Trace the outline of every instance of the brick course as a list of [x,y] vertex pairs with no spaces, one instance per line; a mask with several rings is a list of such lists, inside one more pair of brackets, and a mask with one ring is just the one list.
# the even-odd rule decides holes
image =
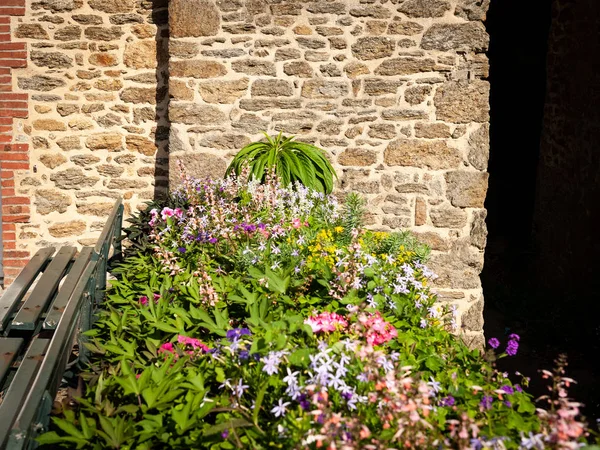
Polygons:
[[27,45],[22,42],[13,42],[11,36],[11,29],[14,25],[17,16],[23,16],[25,12],[25,0],[2,0],[0,7],[0,156],[2,211],[2,234],[4,250],[5,285],[10,284],[29,259],[30,253],[26,250],[17,250],[16,239],[16,224],[30,222],[30,197],[16,196],[14,186],[15,171],[29,170],[29,145],[15,142],[15,119],[27,119],[29,94],[13,92],[13,69],[27,67]]

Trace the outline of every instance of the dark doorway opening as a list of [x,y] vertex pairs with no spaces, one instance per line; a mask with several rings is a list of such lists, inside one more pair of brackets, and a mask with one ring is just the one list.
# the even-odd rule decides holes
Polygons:
[[[600,151],[590,151],[589,141],[600,143],[599,108],[585,97],[600,100],[600,70],[596,61],[600,59],[600,3],[588,0],[540,0],[533,2],[518,0],[492,0],[486,22],[490,38],[491,127],[490,132],[489,190],[486,202],[488,238],[482,281],[485,298],[485,330],[487,338],[515,333],[522,335],[521,355],[501,361],[500,368],[509,372],[518,370],[532,379],[531,391],[535,396],[547,393],[537,371],[552,368],[554,359],[563,351],[569,356],[569,374],[580,382],[571,394],[586,405],[584,411],[592,420],[600,416],[600,391],[596,381],[599,377],[600,327],[600,300],[598,244],[592,238],[600,228],[600,190]],[[580,276],[571,268],[578,264],[586,265]],[[581,189],[570,189],[576,183],[582,183]]]

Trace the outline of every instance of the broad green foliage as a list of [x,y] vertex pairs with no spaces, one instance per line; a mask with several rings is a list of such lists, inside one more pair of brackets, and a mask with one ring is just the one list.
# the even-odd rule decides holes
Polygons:
[[244,168],[247,164],[250,170],[248,176],[264,182],[271,170],[281,179],[284,186],[298,182],[307,187],[328,194],[333,191],[333,179],[337,177],[335,171],[325,156],[323,150],[313,145],[293,140],[294,136],[286,137],[280,133],[276,136],[272,137],[265,133],[266,142],[255,142],[248,145],[237,153],[227,170],[226,176],[233,174],[241,176]]
[[[334,198],[299,185],[294,188],[283,188],[272,180],[265,185],[232,178],[215,182],[185,178],[181,189],[172,196],[183,208],[160,207],[148,212],[148,246],[124,261],[94,328],[88,334],[93,363],[82,373],[86,389],[74,408],[67,405],[53,420],[53,429],[39,439],[50,448],[125,449],[327,449],[450,448],[519,448],[526,439],[541,439],[545,432],[529,393],[493,368],[494,352],[488,352],[486,358],[468,349],[449,331],[456,327],[457,315],[451,305],[439,306],[429,287],[435,276],[426,266],[427,249],[408,234],[372,232],[360,229],[360,201],[351,198],[347,205],[338,205]],[[519,338],[511,337],[512,353]]]

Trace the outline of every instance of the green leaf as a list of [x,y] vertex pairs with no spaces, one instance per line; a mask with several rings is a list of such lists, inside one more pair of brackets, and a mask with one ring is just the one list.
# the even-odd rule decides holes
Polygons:
[[262,384],[256,396],[254,409],[252,414],[253,422],[258,426],[258,418],[264,397],[269,385],[268,380]]
[[230,421],[216,425],[215,425],[204,431],[204,436],[208,436],[223,432],[228,429],[233,429],[243,427],[251,427],[254,425],[245,419],[232,419]]
[[56,426],[57,426],[63,431],[73,437],[80,439],[85,439],[86,437],[83,432],[78,429],[75,425],[66,420],[54,417],[53,416],[53,420]]

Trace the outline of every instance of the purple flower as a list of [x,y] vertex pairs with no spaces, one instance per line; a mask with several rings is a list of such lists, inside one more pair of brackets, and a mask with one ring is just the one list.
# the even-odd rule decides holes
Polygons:
[[506,400],[502,403],[505,403],[503,404],[509,408],[513,407],[512,406],[512,404],[509,400]]
[[209,243],[213,244],[217,243],[217,239],[213,237],[209,239],[208,240]]
[[239,356],[238,354],[240,360],[245,361],[249,359],[249,353],[247,350],[243,350],[239,352]]
[[520,341],[520,336],[516,334],[515,335],[514,333],[509,335],[509,340],[513,340]]
[[234,328],[236,329],[231,329],[227,331],[226,335],[227,339],[233,342],[234,341],[238,340],[241,336],[246,335],[250,335],[251,333],[249,329],[247,328]]
[[508,343],[505,351],[507,355],[512,356],[516,355],[519,347],[519,344],[517,340],[510,340]]
[[523,393],[523,389],[520,386],[519,384],[515,385],[514,387],[516,391],[521,393],[522,391]]
[[183,254],[184,253],[186,253],[186,248],[184,247],[180,247],[179,246],[178,251]]
[[499,340],[497,338],[493,337],[494,338],[489,339],[488,344],[494,349],[498,348],[498,347],[500,344]]
[[440,406],[447,406],[449,407],[454,406],[455,402],[455,398],[453,396],[449,395],[441,400],[440,402]]
[[227,439],[229,435],[229,430],[226,430],[221,433],[221,437],[224,439]]
[[308,411],[310,408],[310,402],[309,402],[306,394],[300,394],[298,398],[298,401],[300,405],[303,410]]
[[493,400],[493,397],[484,395],[480,403],[480,406],[482,410],[487,410],[491,409]]
[[509,394],[513,394],[514,392],[514,388],[508,385],[504,385],[500,388],[506,393]]

